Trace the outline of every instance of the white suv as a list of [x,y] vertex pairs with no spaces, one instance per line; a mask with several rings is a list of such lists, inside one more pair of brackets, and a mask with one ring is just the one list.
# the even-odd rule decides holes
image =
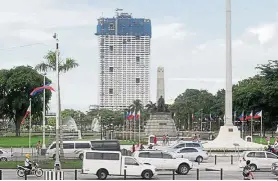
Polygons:
[[266,151],[245,151],[244,153],[243,151],[242,159],[240,159],[240,167],[244,167],[247,160],[250,160],[250,166],[252,171],[254,171],[262,169],[270,169],[272,164],[273,163],[278,161],[278,156],[270,152]]
[[170,153],[162,151],[146,151],[142,150],[144,151],[137,151],[133,153],[133,156],[140,162],[146,164],[150,164],[156,167],[158,171],[159,170],[176,170],[176,173],[183,175],[184,175],[188,174],[189,170],[193,168],[193,163],[187,159],[185,158],[175,158],[175,156]]

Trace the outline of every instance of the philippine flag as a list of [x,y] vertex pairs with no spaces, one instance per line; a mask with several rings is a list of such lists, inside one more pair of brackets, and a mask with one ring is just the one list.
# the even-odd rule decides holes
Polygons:
[[21,124],[24,124],[25,120],[27,117],[31,112],[31,107],[30,104],[21,122]]
[[254,116],[254,119],[258,119],[262,117],[262,111],[257,112]]

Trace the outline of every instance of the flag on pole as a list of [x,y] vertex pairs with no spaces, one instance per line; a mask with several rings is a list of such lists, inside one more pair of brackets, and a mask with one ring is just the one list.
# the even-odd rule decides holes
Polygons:
[[244,121],[244,110],[241,115],[238,117],[240,121]]
[[256,119],[258,119],[262,117],[262,111],[260,111],[256,113],[253,118]]
[[213,120],[211,113],[210,114],[210,118],[209,116],[210,121],[214,121]]
[[125,112],[125,119],[128,119],[130,115],[130,111],[126,111],[128,112]]
[[251,113],[247,116],[246,116],[245,120],[251,120],[253,117],[253,111],[251,111]]
[[129,115],[128,119],[130,120],[135,118],[135,110],[133,113]]
[[136,115],[136,118],[137,120],[140,119],[141,113],[140,115],[140,110],[139,110]]
[[48,85],[47,83],[47,85],[35,88],[30,94],[30,96],[35,96],[36,94],[41,92],[45,89],[53,91],[55,91],[53,87],[50,86],[50,84]]
[[31,112],[31,106],[30,104],[21,122],[21,124],[24,124],[25,120],[27,117]]

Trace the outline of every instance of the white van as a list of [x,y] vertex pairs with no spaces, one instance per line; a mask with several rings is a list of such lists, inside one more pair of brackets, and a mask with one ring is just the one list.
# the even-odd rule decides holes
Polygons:
[[[82,160],[84,156],[83,152],[86,150],[91,150],[91,148],[92,146],[90,141],[63,141],[63,145],[64,155],[65,158],[78,158]],[[50,158],[56,159],[56,142],[53,142],[49,147],[46,152],[46,156]]]
[[121,152],[115,151],[100,151],[95,150],[91,151],[85,151],[84,154],[82,169],[82,173],[85,174],[93,174],[97,175],[98,179],[104,180],[106,179],[108,175],[120,175],[118,176],[124,175],[124,170],[126,170],[126,175],[129,176],[140,176],[145,179],[151,179],[152,177],[157,175],[155,166],[149,164],[145,164],[138,162],[135,158],[128,156],[123,156],[122,157]]

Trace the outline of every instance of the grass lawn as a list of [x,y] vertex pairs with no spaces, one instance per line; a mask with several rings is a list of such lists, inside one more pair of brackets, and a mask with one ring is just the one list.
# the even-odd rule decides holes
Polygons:
[[[17,147],[29,147],[29,137],[18,137],[13,136],[9,137],[0,137],[0,147],[4,148]],[[31,144],[34,148],[35,147],[37,142],[40,141],[41,141],[42,144],[42,136],[32,136],[31,139]],[[48,139],[46,139],[46,144],[48,144]]]
[[[64,160],[66,161],[61,161],[61,165],[63,169],[81,169],[82,167],[82,161],[80,160]],[[7,162],[0,162],[0,169],[14,169],[18,166],[16,165],[21,165],[25,164],[21,161],[22,162],[16,161],[9,161]],[[40,163],[38,163],[40,168],[45,169],[53,169],[54,165],[54,161],[52,160],[48,160]]]
[[[261,141],[261,137],[253,137],[253,142],[261,144],[260,143],[267,145],[267,143],[266,138],[262,138],[262,143]],[[275,139],[276,138],[270,138],[270,144],[272,144],[273,146]]]
[[[0,137],[0,148],[8,148],[12,147],[16,148],[17,147],[29,147],[29,138],[28,136],[24,136],[20,137],[11,136],[9,137]],[[31,139],[31,143],[32,147],[36,147],[36,143],[39,141],[41,141],[42,144],[42,136],[32,136]],[[120,144],[123,145],[129,145],[136,144],[137,142],[130,140],[120,140]],[[82,140],[92,140],[92,138],[85,138]],[[46,145],[48,145],[48,137],[46,137]]]

